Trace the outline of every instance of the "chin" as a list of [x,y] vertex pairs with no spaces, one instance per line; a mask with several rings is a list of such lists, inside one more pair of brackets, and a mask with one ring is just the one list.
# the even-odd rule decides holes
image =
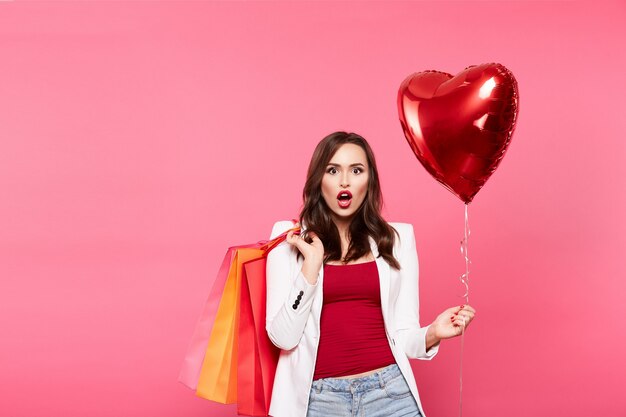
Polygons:
[[349,220],[355,216],[356,212],[351,210],[350,212],[343,211],[338,213],[338,212],[333,211],[334,217],[343,220]]

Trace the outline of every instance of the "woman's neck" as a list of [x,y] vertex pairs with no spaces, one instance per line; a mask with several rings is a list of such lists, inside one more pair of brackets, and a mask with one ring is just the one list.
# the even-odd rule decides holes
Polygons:
[[342,254],[345,255],[350,242],[349,234],[349,230],[350,222],[348,221],[339,221],[335,220],[334,222],[338,230],[341,242]]
[[334,223],[338,230],[340,236],[343,238],[348,236],[349,226],[350,226],[350,222],[345,220],[333,220]]

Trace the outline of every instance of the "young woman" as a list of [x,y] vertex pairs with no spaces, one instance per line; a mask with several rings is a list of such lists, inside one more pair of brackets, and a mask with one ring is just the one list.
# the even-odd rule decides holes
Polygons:
[[[286,240],[269,253],[267,261],[267,293],[266,330],[273,343],[281,349],[275,377],[269,414],[274,417],[320,417],[349,416],[370,417],[425,416],[408,358],[430,360],[436,355],[441,340],[458,336],[474,318],[475,310],[468,305],[448,308],[426,327],[421,327],[419,322],[418,261],[412,224],[388,223],[381,217],[382,197],[374,155],[365,139],[355,133],[335,132],[323,139],[316,148],[311,160],[303,193],[304,205],[299,217],[301,229],[299,236],[290,231]],[[272,238],[298,225],[287,220],[275,223],[271,234]]]

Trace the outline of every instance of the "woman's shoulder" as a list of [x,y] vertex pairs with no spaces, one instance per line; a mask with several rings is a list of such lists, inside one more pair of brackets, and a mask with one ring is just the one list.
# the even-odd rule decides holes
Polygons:
[[401,236],[406,234],[410,234],[414,233],[414,229],[412,224],[410,223],[398,222],[392,222],[388,221],[387,223],[397,231]]
[[394,244],[395,250],[399,253],[403,251],[403,244],[408,247],[412,247],[414,245],[415,237],[413,225],[411,223],[397,222],[386,222],[396,230],[398,234],[394,240]]
[[272,239],[277,236],[288,230],[294,226],[294,222],[290,220],[279,220],[281,221],[276,221],[273,226],[272,231],[270,235],[270,239]]

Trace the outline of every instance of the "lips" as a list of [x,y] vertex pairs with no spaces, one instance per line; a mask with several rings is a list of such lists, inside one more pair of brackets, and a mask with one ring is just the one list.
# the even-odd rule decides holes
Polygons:
[[350,206],[352,198],[352,194],[347,190],[343,190],[338,193],[337,197],[339,206],[342,208],[347,208]]
[[[339,192],[337,196],[338,199],[350,199],[352,198],[352,195],[350,191],[346,190],[343,190]],[[346,197],[347,195],[347,198]]]

